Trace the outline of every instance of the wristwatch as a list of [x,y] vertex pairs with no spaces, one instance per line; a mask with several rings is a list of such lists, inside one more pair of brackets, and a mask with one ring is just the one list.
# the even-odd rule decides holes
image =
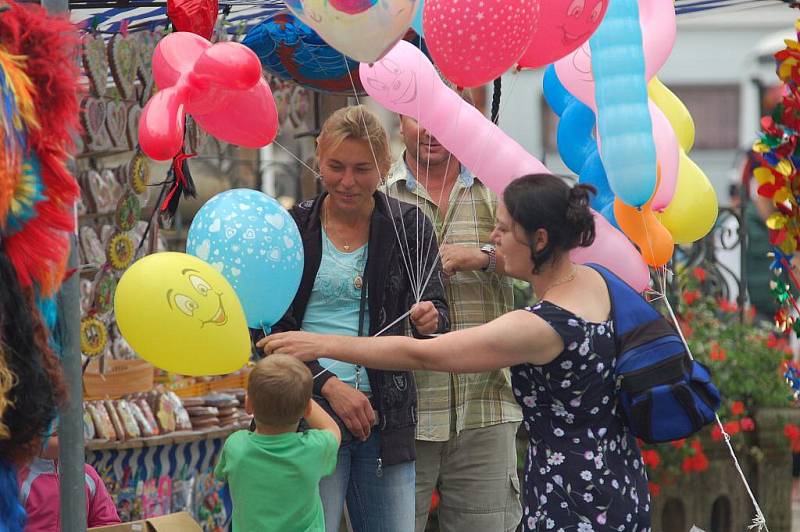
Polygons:
[[481,271],[489,273],[494,272],[496,268],[496,247],[490,244],[486,244],[481,247],[480,250],[483,253],[487,254],[489,258],[489,262],[485,267],[481,268]]

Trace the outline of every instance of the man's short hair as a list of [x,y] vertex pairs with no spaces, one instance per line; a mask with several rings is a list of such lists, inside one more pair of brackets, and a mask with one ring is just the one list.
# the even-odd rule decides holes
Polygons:
[[307,366],[294,357],[287,355],[271,355],[258,362],[250,374],[248,385],[248,393],[256,422],[262,425],[275,426],[284,426],[297,423],[304,414],[312,394],[313,378]]

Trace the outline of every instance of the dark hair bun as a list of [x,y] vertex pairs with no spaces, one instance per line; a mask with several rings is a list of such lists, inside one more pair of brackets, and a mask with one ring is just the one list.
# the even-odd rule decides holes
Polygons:
[[593,243],[595,236],[594,218],[589,206],[590,194],[595,194],[595,188],[589,185],[580,184],[571,188],[562,178],[549,174],[533,174],[518,178],[508,185],[503,194],[503,201],[511,217],[526,233],[532,243],[534,233],[540,229],[547,232],[547,244],[538,251],[532,248],[531,255],[534,265],[533,272],[537,273],[542,264],[556,259],[563,253],[577,247],[587,247]]
[[590,209],[590,194],[595,194],[596,190],[594,186],[583,184],[576,184],[569,192],[567,207],[565,216],[566,220],[574,228],[574,239],[575,247],[588,247],[594,241],[595,235],[595,229],[594,218]]

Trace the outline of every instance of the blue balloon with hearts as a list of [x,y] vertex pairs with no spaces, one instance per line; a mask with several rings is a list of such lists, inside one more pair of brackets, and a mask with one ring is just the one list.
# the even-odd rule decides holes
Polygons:
[[188,233],[186,251],[207,262],[219,271],[232,285],[243,307],[248,327],[269,330],[285,313],[299,288],[304,262],[303,245],[298,228],[289,213],[273,198],[259,191],[248,189],[233,189],[216,195],[203,205],[194,217]]

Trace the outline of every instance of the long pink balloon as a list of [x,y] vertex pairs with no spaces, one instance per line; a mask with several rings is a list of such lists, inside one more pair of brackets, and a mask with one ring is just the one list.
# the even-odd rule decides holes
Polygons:
[[[487,186],[500,196],[505,187],[516,178],[530,173],[551,173],[546,167],[477,110],[444,84],[427,58],[419,49],[407,42],[401,41],[382,59],[371,66],[362,62],[360,66],[360,75],[364,88],[370,96],[387,109],[413,118]],[[624,235],[615,229],[595,212],[597,238],[592,246],[580,250],[576,255],[582,263],[595,262],[612,270],[637,290],[644,290],[649,280],[648,269],[637,250]]]

